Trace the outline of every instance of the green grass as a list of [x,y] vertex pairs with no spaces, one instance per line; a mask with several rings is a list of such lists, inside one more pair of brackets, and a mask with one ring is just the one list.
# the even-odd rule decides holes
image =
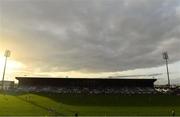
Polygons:
[[[100,115],[104,116],[113,115],[140,115],[142,116],[147,115],[151,115],[166,116],[171,115],[171,110],[174,109],[176,113],[176,115],[180,115],[180,96],[166,96],[168,95],[161,96],[139,95],[130,96],[114,95],[93,95],[87,96],[89,95],[65,94],[51,94],[39,93],[33,94],[28,93],[14,94],[10,93],[5,95],[1,93],[0,96],[0,115],[4,116],[7,115],[14,115],[18,116],[23,115],[40,115],[44,116],[51,115],[73,115],[77,112],[80,115]],[[27,100],[27,99],[30,95],[30,99]],[[49,108],[51,108],[52,112]]]

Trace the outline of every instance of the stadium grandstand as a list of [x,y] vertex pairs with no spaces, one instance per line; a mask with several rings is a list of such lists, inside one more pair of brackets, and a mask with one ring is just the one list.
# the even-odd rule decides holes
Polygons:
[[95,94],[103,94],[101,93],[110,94],[152,94],[156,92],[154,86],[154,81],[155,83],[156,79],[128,79],[108,78],[51,78],[33,77],[16,77],[16,78],[19,82],[18,86],[18,90],[26,91],[43,92],[65,93],[76,93]]

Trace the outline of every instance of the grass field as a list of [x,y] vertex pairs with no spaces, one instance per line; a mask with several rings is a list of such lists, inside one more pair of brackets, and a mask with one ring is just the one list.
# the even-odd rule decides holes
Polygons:
[[1,116],[10,115],[14,115],[18,116],[23,115],[40,115],[44,116],[53,115],[73,115],[76,113],[81,116],[86,115],[100,115],[104,116],[113,115],[127,115],[131,116],[136,115],[143,115],[141,116],[148,115],[153,115],[166,116],[171,115],[171,110],[174,109],[176,113],[176,115],[180,115],[180,96],[161,96],[139,95],[130,96],[110,95],[95,95],[87,96],[89,95],[69,94],[52,94],[38,93],[34,94],[30,93],[24,93],[14,94],[10,93],[2,94],[1,92],[0,97],[0,114]]

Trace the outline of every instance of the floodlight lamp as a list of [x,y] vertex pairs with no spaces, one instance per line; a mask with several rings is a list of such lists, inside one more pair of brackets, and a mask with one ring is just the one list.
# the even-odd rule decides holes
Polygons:
[[11,53],[11,51],[10,50],[6,50],[4,56],[6,57],[10,57]]
[[168,57],[168,53],[167,52],[163,52],[163,59],[167,59],[166,60],[170,57]]

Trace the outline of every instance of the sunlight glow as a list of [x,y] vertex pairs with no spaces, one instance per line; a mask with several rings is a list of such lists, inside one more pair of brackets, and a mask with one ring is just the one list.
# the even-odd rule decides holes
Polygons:
[[[17,61],[13,60],[9,58],[8,58],[6,70],[6,76],[10,76],[8,75],[12,74],[17,71],[24,68],[25,66],[21,63]],[[5,59],[5,57],[4,56],[0,56],[0,73],[1,75],[0,76],[2,76],[4,67]]]

